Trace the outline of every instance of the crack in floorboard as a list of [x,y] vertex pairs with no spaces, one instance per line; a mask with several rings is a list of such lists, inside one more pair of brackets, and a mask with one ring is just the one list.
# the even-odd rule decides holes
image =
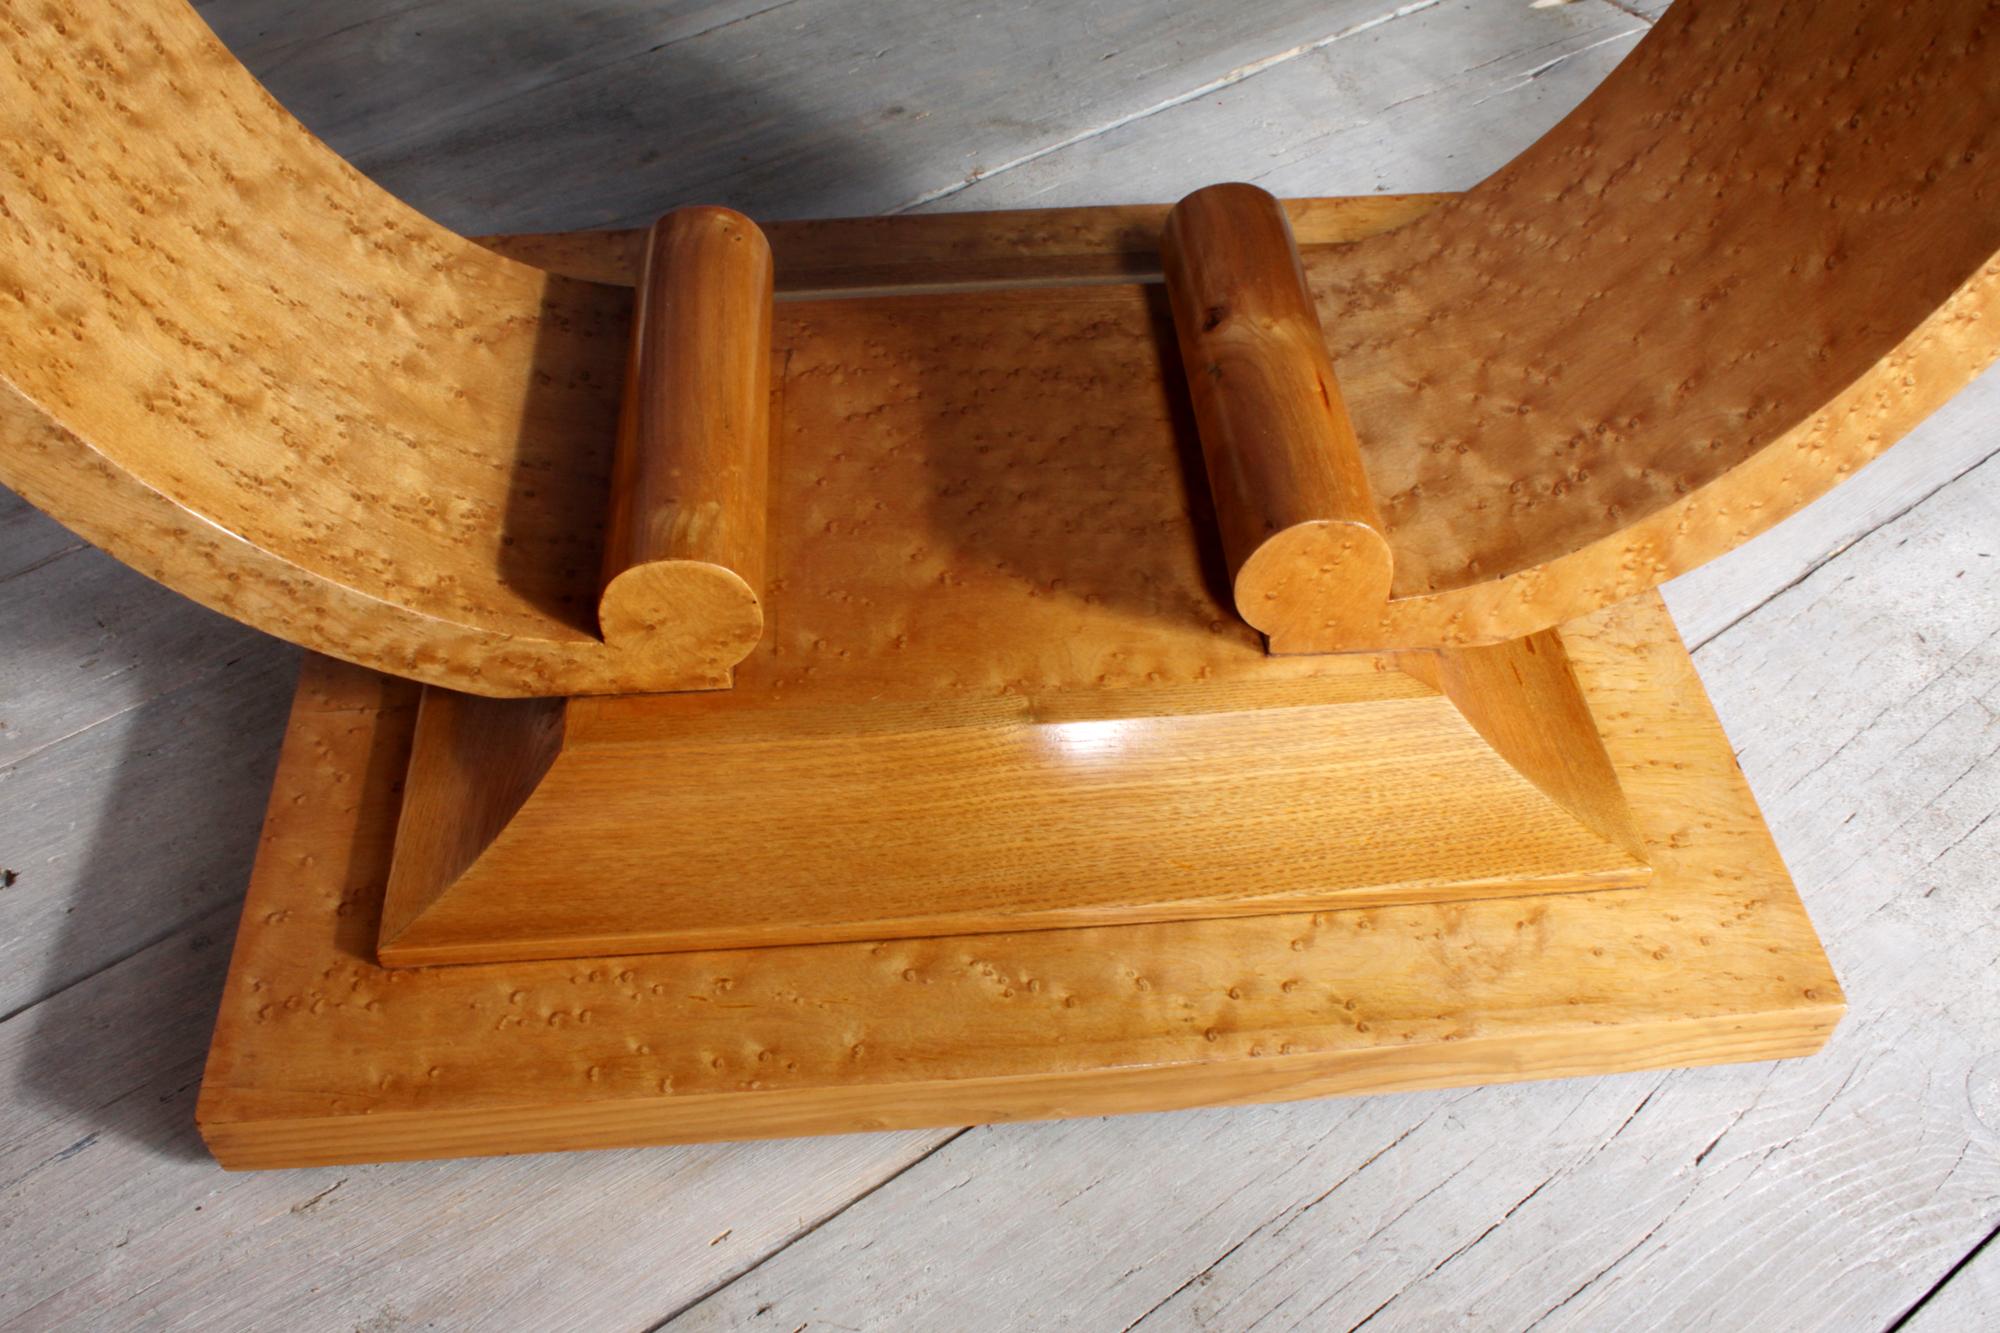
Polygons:
[[1695,642],[1687,645],[1691,656],[1698,656],[1703,649],[1780,597],[1798,587],[1853,547],[1891,525],[1980,468],[2000,458],[2000,446],[1944,480],[1907,504],[1834,547],[1794,577]]
[[647,59],[662,51],[703,38],[797,4],[801,0],[774,0],[762,7],[603,61],[547,80],[514,87],[502,96],[453,108],[450,117],[421,128],[370,143],[357,142],[340,152],[351,164],[368,174],[380,167],[382,160],[424,142],[425,138],[442,139],[476,114],[489,112],[519,98],[538,95],[582,79],[587,79],[626,64]]
[[1298,59],[1401,18],[1436,7],[1442,0],[1412,0],[1391,10],[1321,37],[1249,62],[1189,90],[1042,147],[1033,149],[990,169],[977,168],[956,182],[924,193],[884,210],[886,214],[900,214],[935,203],[982,182],[1079,144],[1236,85]]
[[2000,1237],[2000,1224],[1996,1226],[1964,1254],[1910,1306],[1884,1329],[1884,1333],[1898,1333],[1934,1298],[1942,1292],[1951,1282]]
[[724,1292],[861,1203],[972,1131],[973,1125],[956,1130],[877,1182],[858,1193],[741,1269],[725,1277],[679,1305],[662,1318],[646,1327],[646,1333],[660,1333],[685,1314]]

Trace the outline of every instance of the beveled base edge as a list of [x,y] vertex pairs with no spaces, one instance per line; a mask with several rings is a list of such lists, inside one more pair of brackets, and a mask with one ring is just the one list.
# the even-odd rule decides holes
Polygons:
[[1824,1043],[1844,1009],[1840,990],[1658,598],[1647,596],[1572,625],[1572,660],[1587,689],[1617,703],[1606,749],[1633,792],[1657,878],[1648,891],[1173,924],[625,958],[385,971],[369,958],[413,716],[414,687],[324,659],[308,663],[220,1012],[196,1119],[223,1166],[253,1168],[752,1138],[1157,1110],[1800,1056]]
[[1651,879],[1627,800],[1557,630],[1489,648],[1398,654],[1398,666],[1318,680],[1254,677],[1211,689],[1083,691],[1052,697],[819,702],[806,685],[775,706],[759,696],[658,699],[617,731],[615,744],[578,737],[548,700],[489,701],[429,687],[420,702],[376,958],[385,967],[459,965],[988,934],[1642,889]]
[[674,1103],[561,1101],[494,1111],[469,1109],[201,1124],[205,1142],[226,1170],[253,1170],[735,1141],[1036,1121],[1257,1104],[1793,1058],[1815,1054],[1832,1035],[1845,1006],[1832,1003],[1809,1009],[1627,1026],[1591,1032],[1552,1031],[1527,1039],[1492,1039],[1407,1047],[1381,1053],[1269,1057],[1249,1066],[1234,1061],[900,1084],[890,1105],[873,1088],[712,1094]]

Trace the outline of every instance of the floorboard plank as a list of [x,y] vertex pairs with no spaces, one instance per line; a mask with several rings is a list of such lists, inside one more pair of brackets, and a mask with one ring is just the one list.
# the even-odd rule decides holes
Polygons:
[[0,572],[0,641],[9,647],[0,657],[0,764],[18,764],[48,747],[253,653],[268,640],[256,631],[177,596],[101,552],[81,543],[39,512],[0,518],[0,524],[44,545],[46,556],[10,576]]
[[2000,1231],[1996,1231],[1959,1265],[1948,1278],[1904,1323],[1898,1333],[1964,1333],[1968,1330],[1989,1330],[2000,1326]]
[[38,512],[9,490],[0,487],[0,599],[10,598],[12,593],[4,587],[7,581],[67,552],[83,548],[84,543]]
[[1825,496],[1739,548],[1664,585],[1662,591],[1687,644],[1697,648],[1777,594],[1800,581],[1825,562],[2000,451],[2000,433],[1991,424],[2000,417],[2000,366],[1990,369],[1903,440]]
[[[551,24],[544,4],[510,3],[479,7],[475,36],[397,40],[401,15],[295,56],[270,73],[277,93],[367,172],[429,214],[468,232],[515,231],[638,224],[681,202],[724,202],[766,218],[888,212],[1372,22],[1408,23],[1397,0],[1281,0],[1253,6],[1185,6],[1161,0],[1043,6],[975,0],[879,0],[866,6],[785,5],[661,46],[648,39],[659,19],[649,4],[600,5],[591,23]],[[349,131],[329,106],[339,90],[377,85],[397,88],[394,108]],[[1560,30],[1572,24],[1569,12],[1508,9],[1522,30]],[[478,64],[477,51],[538,51],[541,59]],[[1105,182],[1112,197],[1129,197],[1128,168]],[[571,77],[543,84],[541,68],[576,66]],[[629,46],[622,54],[607,29],[623,24]],[[1296,113],[1275,135],[1298,134]]]
[[564,0],[491,0],[475,5],[456,0],[349,0],[337,5],[268,0],[204,0],[196,6],[215,31],[291,110],[351,160],[393,144],[420,144],[508,100],[641,57],[662,60],[671,46],[789,4],[796,0]]
[[1463,190],[1498,169],[1553,126],[1631,50],[1648,25],[1600,0],[1537,11],[1470,0],[1446,0],[1370,26],[1221,87],[972,182],[926,208],[962,210],[1170,201],[1218,180],[1244,180],[1282,196]]
[[[15,879],[0,895],[0,1015],[9,1014],[74,984],[217,907],[240,902],[258,838],[255,817],[268,795],[296,671],[297,650],[258,635],[235,660],[117,711],[88,729],[0,769],[0,856]],[[139,695],[142,681],[180,672],[171,656],[136,666],[137,681],[85,682],[69,697],[108,709],[122,690]]]

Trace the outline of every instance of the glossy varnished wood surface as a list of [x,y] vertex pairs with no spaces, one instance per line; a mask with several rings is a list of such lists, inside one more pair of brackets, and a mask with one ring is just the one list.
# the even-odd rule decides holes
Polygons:
[[[1844,1],[1800,21],[1782,7],[1680,4],[1584,104],[1518,160],[1467,194],[1354,244],[1333,244],[1287,205],[1396,563],[1392,599],[1379,619],[1338,647],[1487,642],[1521,634],[1658,584],[1738,545],[1853,473],[1993,361],[2000,191],[2000,87],[1990,4],[1948,5],[1937,23]],[[557,241],[490,238],[534,263],[630,281],[623,234],[584,234]],[[1128,274],[1155,279],[1158,254],[1135,250]]]
[[[1772,7],[1696,4],[1677,9],[1580,111],[1467,199],[1378,237],[1304,256],[1397,564],[1389,609],[1346,647],[1499,641],[1654,585],[1756,532],[1859,466],[1961,385],[1993,355],[1995,56],[1983,5],[1938,4],[1934,23],[1841,0],[1797,24]],[[175,2],[148,0],[42,24],[22,5],[8,11],[6,171],[18,225],[6,231],[0,317],[6,481],[93,541],[211,605],[308,645],[419,678],[498,695],[630,690],[672,684],[672,668],[598,639],[591,615],[629,296],[501,260],[399,206],[302,133]],[[1058,227],[1059,265],[1098,274],[1128,263],[1134,245],[1085,263]],[[177,126],[172,148],[134,157],[164,118]]]
[[1577,681],[1563,632],[1550,630],[1495,645],[1397,655],[1403,670],[1436,685],[1471,726],[1517,771],[1605,841],[1643,858],[1644,843],[1624,789],[1605,751],[1596,716]]
[[[1171,204],[1159,203],[1079,206],[958,213],[911,213],[865,219],[778,220],[761,223],[773,247],[778,289],[796,296],[875,292],[927,287],[986,287],[1163,281],[1161,241]],[[508,257],[567,276],[614,285],[633,286],[642,261],[646,229],[481,236],[481,243]],[[1281,200],[1298,245],[1305,249],[1339,245],[1404,224],[1451,197],[1442,193]]]
[[0,10],[0,157],[11,218],[0,238],[0,468],[8,484],[94,542],[212,606],[280,635],[401,673],[505,692],[555,692],[591,681],[635,689],[656,675],[645,662],[608,653],[593,625],[606,485],[630,295],[503,262],[398,204],[312,139],[265,94],[184,4],[152,1],[134,6],[68,9],[57,23],[31,3]]
[[1356,642],[1511,635],[1654,586],[1739,544],[1851,474],[1968,382],[2000,349],[2000,9],[1983,0],[1885,8],[1862,0],[1795,6],[1701,0],[1673,6],[1598,91],[1537,144],[1468,194],[1391,233],[1306,262],[1397,562],[1393,598],[1382,624]]
[[[1800,517],[1665,592],[1695,659],[1851,1000],[1831,1047],[1808,1060],[1101,1120],[224,1177],[194,1137],[191,1114],[256,830],[290,689],[294,653],[186,602],[0,496],[0,608],[7,778],[0,808],[17,884],[0,895],[8,1021],[0,1026],[1,1177],[0,1323],[349,1326],[499,1317],[518,1323],[656,1324],[698,1329],[757,1323],[870,1326],[920,1306],[953,1326],[1130,1325],[1315,1320],[1345,1329],[1388,1301],[1365,1333],[1471,1312],[1488,1324],[1559,1330],[1710,1320],[1719,1309],[1776,1328],[1889,1327],[1992,1229],[1999,1157],[1966,1097],[1996,1001],[1990,861],[2000,820],[1959,842],[2000,796],[1992,725],[1970,701],[1994,681],[1991,573],[1993,465],[1946,484],[1991,452],[1994,374]],[[974,138],[988,166],[1055,150],[984,178],[945,206],[991,208],[1177,196],[1249,172],[1277,193],[1461,188],[1520,152],[1631,50],[1645,21],[1599,0],[1545,8],[1446,1],[1263,69],[1264,59],[1383,11],[1352,1],[1231,8],[1064,2],[1031,26],[978,3],[668,7],[635,0],[590,0],[599,27],[557,22],[528,0],[317,7],[215,0],[203,12],[306,124],[424,210],[469,231],[640,223],[679,203],[724,198],[762,218],[872,212],[962,180]],[[723,54],[751,52],[803,99],[746,141],[661,140],[662,97]],[[939,77],[889,55],[849,79],[842,54],[906,37],[910,16],[983,30]],[[839,118],[846,97],[867,158],[787,158]],[[1162,1245],[1105,1265],[1165,1197],[1182,1223]],[[504,194],[489,183],[533,152],[548,188]],[[578,55],[612,66],[535,97],[553,56],[573,70]],[[1007,72],[972,98],[925,93],[973,67]],[[1262,72],[1183,103],[1178,96],[1252,61]],[[1123,25],[1064,65],[1078,24]],[[754,15],[713,35],[654,46],[741,13]],[[879,128],[866,114],[894,101],[911,113]]]
[[[1521,669],[1456,703],[1457,676],[1377,655],[1274,657],[1239,615],[1216,538],[1161,288],[1117,286],[783,302],[776,313],[784,409],[774,442],[767,634],[724,692],[576,699],[565,708],[559,755],[543,751],[544,718],[535,705],[430,700],[411,779],[417,852],[394,874],[381,956],[396,965],[1000,930],[1635,885],[1647,875],[1634,843],[1600,817],[1625,803],[1564,669],[1531,689]],[[513,718],[538,786],[478,782],[496,727]],[[436,825],[476,832],[458,855],[438,856]],[[1528,648],[1489,650],[1508,663],[1539,661]]]
[[316,658],[304,675],[203,1087],[199,1123],[223,1163],[244,1167],[1055,1117],[1803,1054],[1821,1045],[1842,1009],[1840,992],[1661,605],[1647,598],[1570,627],[1572,666],[1601,711],[1610,760],[1633,792],[1657,878],[1645,892],[892,942],[388,971],[370,959],[417,692],[413,686]]
[[[1450,699],[1403,673],[1360,661],[1357,670],[1169,689],[872,700],[837,690],[766,702],[724,693],[664,696],[648,711],[577,702],[574,732],[551,761],[543,701],[482,701],[432,688],[425,693],[402,824],[378,958],[396,966],[953,935],[1640,888],[1653,873],[1628,837],[1631,818],[1582,699],[1571,700],[1572,730],[1539,715],[1545,692],[1502,691],[1480,718],[1541,739],[1582,779],[1573,790],[1484,740]],[[497,764],[495,734],[520,736]],[[511,775],[535,779],[527,795]]]
[[679,646],[678,673],[685,684],[728,685],[731,668],[753,648],[763,630],[769,499],[773,275],[771,249],[754,222],[731,209],[695,207],[672,211],[651,228],[635,301],[604,537],[603,589],[598,604],[599,628],[608,642],[637,652]]
[[1379,619],[1390,594],[1393,557],[1372,497],[1360,446],[1348,416],[1283,206],[1254,185],[1226,184],[1200,190],[1175,205],[1162,235],[1165,282],[1237,612],[1266,635],[1273,653],[1317,652],[1323,644],[1347,645]]
[[[291,122],[178,0],[151,0],[45,23],[21,5],[7,11],[4,159],[14,220],[0,242],[0,477],[97,545],[213,607],[299,643],[399,674],[499,696],[629,691],[718,683],[688,679],[685,646],[673,632],[606,644],[596,624],[611,465],[632,298],[626,290],[552,276],[445,232],[379,191]],[[157,135],[157,115],[170,114],[183,147],[135,157],[124,146]],[[177,206],[140,223],[148,193],[164,190]],[[1367,228],[1399,214],[1370,200],[1356,214]],[[1075,241],[1030,231],[1021,244],[1075,250]],[[805,230],[806,248],[838,254],[840,245]]]
[[444,891],[470,870],[545,779],[561,753],[565,730],[566,701],[554,699],[501,701],[430,687],[425,691],[413,728],[412,758],[405,773],[394,855],[381,912],[382,937],[394,940],[437,902]]

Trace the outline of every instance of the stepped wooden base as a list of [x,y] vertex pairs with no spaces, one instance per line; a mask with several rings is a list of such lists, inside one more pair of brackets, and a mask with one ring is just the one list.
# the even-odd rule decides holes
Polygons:
[[1164,1109],[1802,1055],[1822,1045],[1842,1011],[1841,993],[1662,605],[1650,595],[1564,627],[1569,656],[1655,872],[1646,889],[1344,911],[871,942],[390,970],[375,962],[375,945],[419,688],[317,657],[305,669],[217,1026],[197,1117],[224,1166],[249,1168],[775,1136]]
[[401,966],[968,934],[1642,887],[1650,878],[1631,817],[1556,630],[1505,645],[1378,658],[1242,659],[1201,686],[898,695],[805,685],[779,696],[743,690],[597,700],[485,700],[430,687],[421,701],[377,958]]

